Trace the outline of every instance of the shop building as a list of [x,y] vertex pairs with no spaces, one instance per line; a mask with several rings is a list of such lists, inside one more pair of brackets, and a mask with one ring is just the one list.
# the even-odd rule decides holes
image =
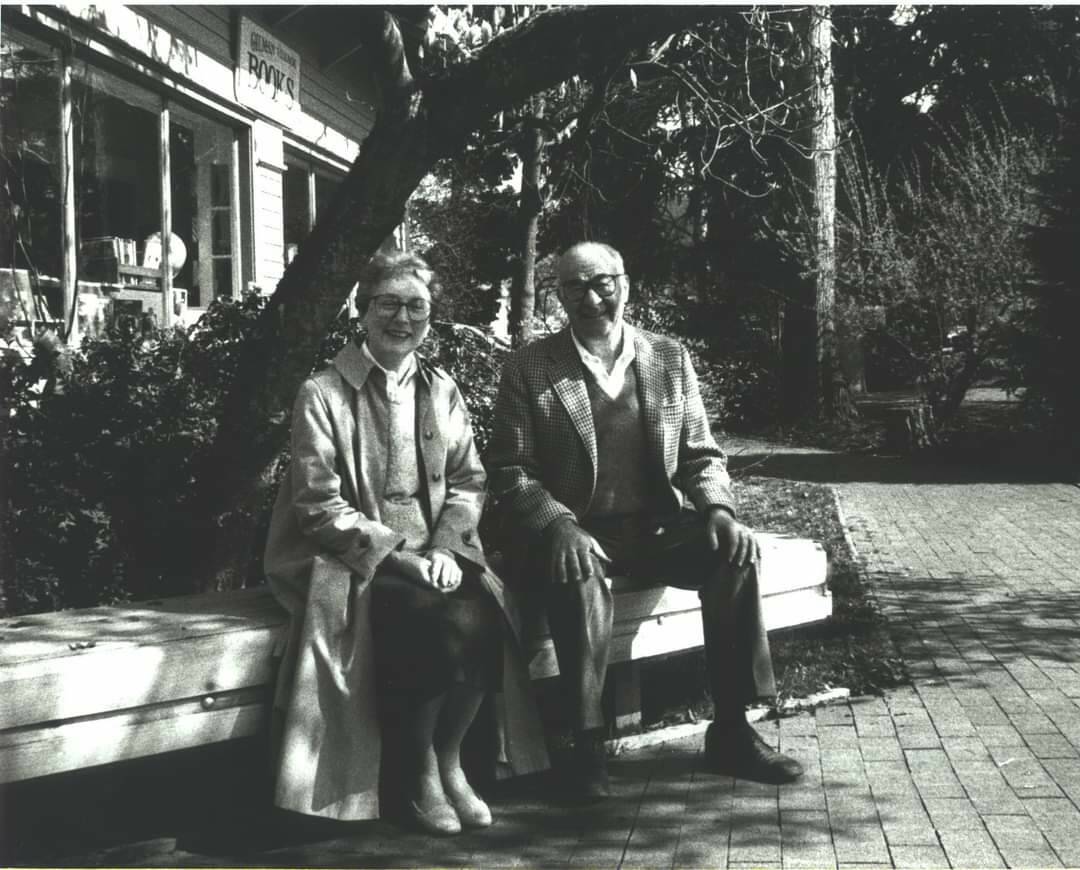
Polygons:
[[106,317],[133,316],[165,326],[194,321],[217,296],[235,297],[251,287],[271,293],[288,263],[343,179],[375,117],[355,6],[234,6],[74,4],[0,7],[0,175],[0,304],[29,337],[45,323],[59,324],[74,339],[100,329]]

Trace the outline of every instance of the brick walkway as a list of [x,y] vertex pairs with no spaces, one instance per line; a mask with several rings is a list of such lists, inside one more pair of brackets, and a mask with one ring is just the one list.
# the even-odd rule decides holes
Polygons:
[[894,866],[969,867],[1080,867],[1080,496],[1080,489],[1065,484],[967,483],[849,483],[838,487],[853,541],[872,576],[901,651],[914,677],[914,688],[890,693],[883,703],[829,712],[838,727],[850,732],[862,754],[839,779],[850,784],[866,781]]
[[912,687],[757,726],[765,738],[803,759],[809,771],[803,782],[779,789],[712,776],[700,770],[700,734],[619,757],[611,764],[617,799],[586,809],[562,807],[551,795],[545,776],[502,783],[491,796],[497,825],[486,831],[439,841],[380,822],[312,829],[307,836],[281,836],[263,821],[229,842],[171,837],[80,858],[81,864],[358,866],[855,868],[894,867],[1080,867],[1080,488],[1061,484],[989,483],[921,471],[916,477],[899,464],[853,466],[850,458],[808,451],[772,457],[779,476],[836,482],[853,542],[864,560],[914,678]]

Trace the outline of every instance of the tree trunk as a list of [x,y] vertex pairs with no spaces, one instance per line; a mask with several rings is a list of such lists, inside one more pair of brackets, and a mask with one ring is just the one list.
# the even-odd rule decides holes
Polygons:
[[523,119],[523,127],[518,152],[522,162],[522,179],[519,206],[519,218],[521,230],[521,265],[514,278],[511,290],[509,326],[513,347],[522,347],[531,340],[533,315],[535,310],[535,275],[539,218],[543,209],[540,178],[544,134],[541,122],[544,109],[543,99],[537,97],[532,115]]
[[817,416],[834,420],[841,412],[849,413],[853,407],[844,385],[837,358],[836,337],[834,317],[836,272],[835,210],[836,204],[836,152],[837,142],[832,57],[832,31],[831,8],[827,6],[811,6],[809,12],[813,121],[811,129],[811,150],[813,162],[813,203],[815,268],[814,273],[816,325],[815,331],[816,407]]
[[251,508],[261,502],[268,469],[288,442],[289,412],[295,393],[311,369],[327,328],[345,300],[358,272],[402,220],[407,200],[438,159],[456,152],[469,134],[492,115],[583,70],[613,64],[628,51],[718,13],[706,7],[687,6],[559,7],[530,16],[523,24],[495,38],[469,59],[418,85],[408,66],[400,32],[392,15],[369,6],[364,27],[381,101],[375,125],[333,202],[287,268],[259,323],[259,336],[245,347],[211,454],[196,483],[204,528],[188,548],[189,562],[174,569],[194,586],[214,588],[233,584],[244,572],[228,561],[245,557],[228,541],[240,532],[233,525],[253,528],[257,518]]
[[785,391],[789,409],[795,416],[830,419],[854,416],[854,406],[838,365],[834,316],[836,267],[835,230],[836,183],[836,132],[835,99],[831,53],[832,37],[831,9],[827,6],[810,6],[806,12],[806,41],[809,48],[809,57],[803,81],[810,95],[804,141],[809,157],[808,164],[810,202],[808,212],[811,223],[808,233],[812,255],[812,271],[809,287],[800,287],[790,298],[785,315]]

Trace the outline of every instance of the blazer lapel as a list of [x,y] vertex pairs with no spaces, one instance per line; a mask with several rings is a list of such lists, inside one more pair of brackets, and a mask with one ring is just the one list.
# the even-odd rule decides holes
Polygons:
[[639,398],[644,418],[646,435],[650,456],[659,457],[663,463],[666,433],[664,430],[661,409],[665,397],[663,388],[662,371],[656,363],[655,355],[650,344],[639,331],[635,331],[635,355],[634,366],[637,379]]
[[555,392],[564,406],[588,453],[592,466],[595,486],[595,475],[597,463],[597,447],[591,407],[585,382],[583,368],[572,341],[569,326],[561,335],[560,341],[555,344],[552,350],[549,376]]

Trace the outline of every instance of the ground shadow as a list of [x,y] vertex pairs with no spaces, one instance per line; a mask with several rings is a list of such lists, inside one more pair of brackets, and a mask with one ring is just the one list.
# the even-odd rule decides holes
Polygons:
[[1025,463],[1014,457],[1001,457],[1001,461],[962,462],[938,451],[916,456],[864,453],[802,452],[788,452],[778,445],[774,451],[764,447],[744,450],[729,456],[729,468],[733,474],[751,474],[766,477],[828,484],[862,482],[905,484],[1039,483],[1052,482],[1070,482],[1067,474],[1057,468],[1043,466],[1037,462]]

